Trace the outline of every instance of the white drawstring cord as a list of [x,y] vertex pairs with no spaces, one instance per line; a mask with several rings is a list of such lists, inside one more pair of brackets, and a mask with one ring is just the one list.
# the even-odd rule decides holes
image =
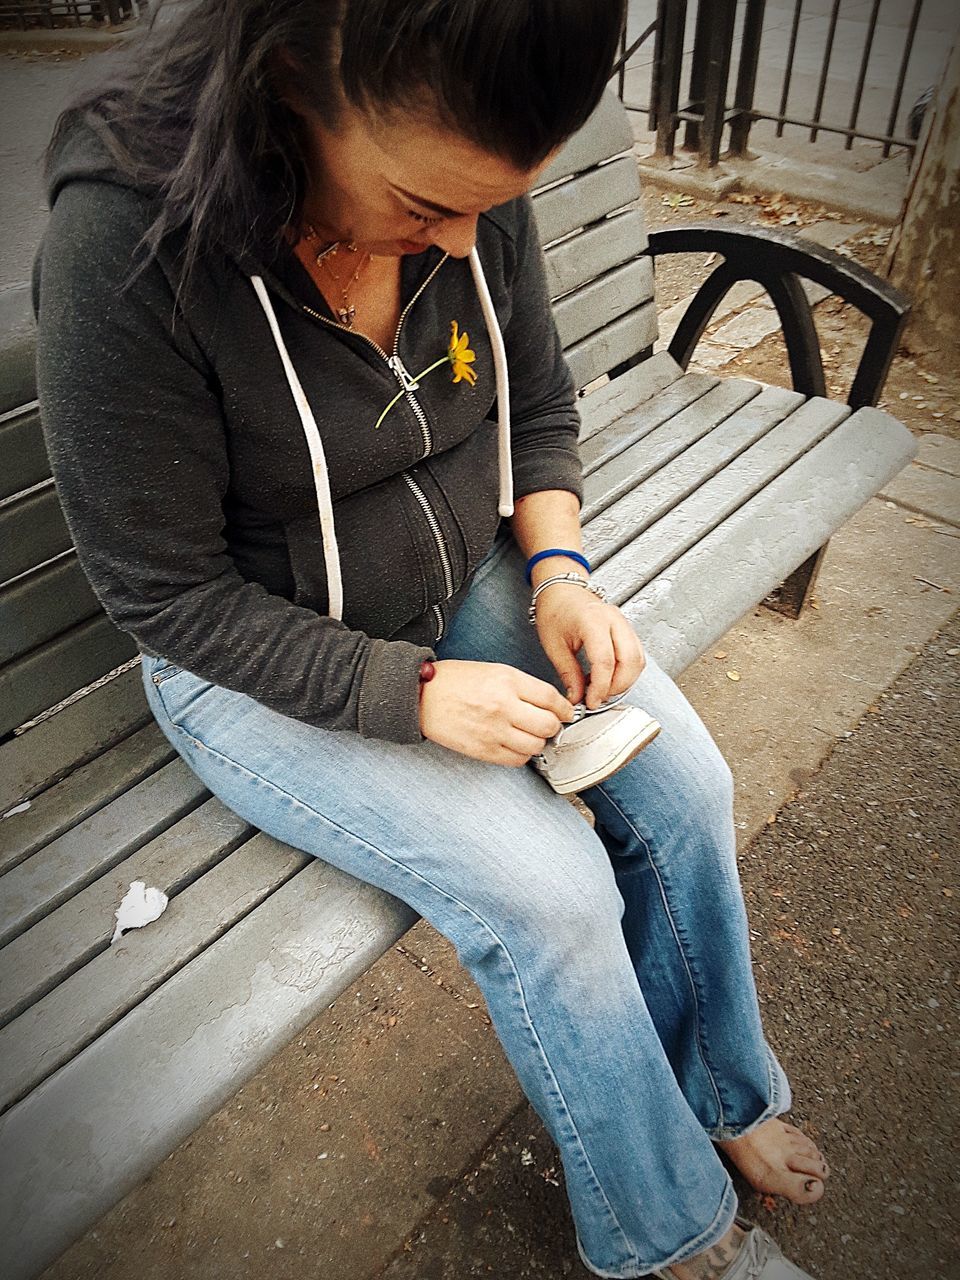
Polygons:
[[[329,615],[341,621],[343,613],[343,589],[328,470],[322,442],[312,411],[282,338],[275,313],[262,278],[257,274],[250,279],[267,318],[300,418],[310,453],[320,519],[328,591]],[[503,337],[475,245],[469,256],[470,266],[490,339],[494,359],[498,412],[499,515],[506,518],[514,513],[508,368]]]
[[469,256],[470,266],[478,293],[494,357],[498,412],[499,513],[502,517],[511,516],[514,511],[508,367],[502,335],[475,245]]
[[266,316],[298,411],[309,448],[318,505],[328,588],[329,615],[338,620],[343,620],[343,592],[339,553],[336,537],[329,476],[323,445],[312,411],[280,333],[279,326],[262,277],[255,275],[250,278]]

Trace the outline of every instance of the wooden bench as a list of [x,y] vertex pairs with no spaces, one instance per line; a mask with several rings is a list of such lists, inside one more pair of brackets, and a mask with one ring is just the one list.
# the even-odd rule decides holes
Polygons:
[[[1,297],[0,472],[0,814],[29,800],[30,805],[0,821],[0,1246],[7,1280],[35,1275],[137,1183],[416,922],[408,906],[253,829],[208,794],[172,750],[148,714],[137,665],[104,681],[102,677],[136,656],[135,644],[106,619],[79,569],[49,475],[35,400],[32,316],[25,288]],[[654,657],[675,677],[761,600],[797,613],[830,535],[914,456],[916,444],[905,426],[869,405],[876,402],[907,308],[899,294],[844,259],[783,234],[690,227],[645,237],[629,119],[610,94],[545,176],[534,198],[560,334],[578,387],[582,388],[585,542],[598,579],[623,608]],[[738,278],[757,278],[769,289],[783,319],[797,391],[683,369],[712,308]],[[819,357],[799,274],[857,303],[875,322],[850,406],[825,400]],[[654,257],[694,249],[723,255],[667,352],[655,353]],[[115,908],[135,878],[164,890],[171,902],[160,919],[111,946]],[[12,731],[95,681],[98,686],[20,733]]]

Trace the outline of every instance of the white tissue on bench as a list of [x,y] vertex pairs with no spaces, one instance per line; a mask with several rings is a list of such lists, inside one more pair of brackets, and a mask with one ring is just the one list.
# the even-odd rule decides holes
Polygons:
[[168,896],[155,887],[147,888],[143,880],[137,880],[132,883],[115,914],[117,925],[111,941],[111,946],[118,941],[126,930],[141,927],[157,919],[164,911],[168,904]]

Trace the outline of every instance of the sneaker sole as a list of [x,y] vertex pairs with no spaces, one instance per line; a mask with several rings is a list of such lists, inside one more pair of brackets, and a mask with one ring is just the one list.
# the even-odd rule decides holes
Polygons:
[[599,766],[586,775],[564,782],[553,787],[557,794],[565,795],[597,785],[616,772],[635,757],[654,740],[661,730],[661,725],[652,719],[642,737],[622,749],[619,755]]

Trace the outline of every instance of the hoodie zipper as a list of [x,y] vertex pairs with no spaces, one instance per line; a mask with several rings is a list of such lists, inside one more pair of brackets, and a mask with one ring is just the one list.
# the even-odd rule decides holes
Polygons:
[[[437,273],[450,254],[445,254],[422,283],[401,313],[394,337],[393,354],[389,357],[380,345],[363,333],[331,320],[306,304],[300,304],[303,310],[319,321],[359,337],[373,347],[384,359],[401,384],[407,401],[418,419],[424,444],[424,458],[432,451],[432,437],[426,415],[413,393],[420,386],[405,367],[399,354],[399,341],[403,322],[414,304]],[[443,570],[447,600],[454,594],[453,578],[449,555],[437,517],[428,499],[420,486],[408,470],[401,473],[424,513],[435,541]],[[434,603],[431,607],[437,622],[436,642],[442,637],[445,623],[442,608]]]
[[432,451],[432,436],[426,415],[413,393],[420,385],[406,369],[399,354],[399,344],[401,329],[407,314],[437,273],[450,254],[445,253],[402,311],[394,337],[393,354],[389,355],[373,340],[363,333],[331,320],[306,304],[300,304],[303,310],[321,322],[359,337],[369,344],[381,355],[397,378],[405,393],[407,401],[418,419],[424,444],[424,458]]

